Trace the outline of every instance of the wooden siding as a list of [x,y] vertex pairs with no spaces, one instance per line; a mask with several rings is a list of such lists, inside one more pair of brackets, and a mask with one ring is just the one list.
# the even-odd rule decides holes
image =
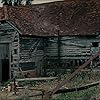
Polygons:
[[[24,37],[20,37],[20,63],[27,63],[25,62],[33,63],[34,61],[33,68],[37,68],[39,71],[42,70],[42,73],[45,68],[46,70],[51,69],[55,69],[59,62],[58,60],[60,60],[60,65],[60,69],[71,68],[73,65],[74,67],[81,62],[82,64],[86,60],[91,56],[94,51],[94,53],[97,52],[100,48],[98,47],[93,47],[92,44],[93,42],[97,42],[100,43],[100,41],[99,37],[90,37],[92,38],[84,37],[71,37],[65,36],[60,38],[60,54],[58,54],[58,37],[50,37],[40,38]],[[27,66],[30,70],[30,65],[28,66],[27,64]],[[59,58],[58,56],[60,56],[60,59]]]
[[12,26],[14,25],[12,25],[6,21],[1,21],[0,24],[0,43],[3,44],[7,44],[5,43],[9,44],[9,53],[10,57],[9,55],[10,67],[10,79],[11,77],[11,73],[13,70],[15,66],[17,70],[18,69],[19,63],[19,32]]
[[[66,57],[65,59],[82,59],[83,56],[83,59],[87,59],[85,58],[88,57],[91,55],[91,51],[93,47],[92,48],[92,43],[95,42],[99,42],[100,44],[100,39],[98,38],[93,37],[95,38],[86,38],[78,37],[80,38],[76,37],[62,37],[60,43],[61,43],[60,52],[61,59],[63,59],[62,57]],[[58,50],[57,45],[57,39],[54,38],[52,39],[49,38],[48,43],[47,42],[48,46],[46,48],[46,55],[52,57],[56,57],[58,55],[58,51],[56,50]],[[95,52],[99,50],[99,47],[96,48],[95,46]]]
[[19,64],[20,62],[20,67],[24,70],[28,70],[37,69],[37,73],[41,73],[40,72],[42,66],[43,52],[42,44],[43,42],[42,38],[38,38],[26,37],[20,37],[20,59]]
[[3,43],[8,43],[12,41],[13,40],[13,36],[14,34],[13,33],[15,32],[13,28],[7,23],[2,23],[4,24],[0,24],[0,42]]

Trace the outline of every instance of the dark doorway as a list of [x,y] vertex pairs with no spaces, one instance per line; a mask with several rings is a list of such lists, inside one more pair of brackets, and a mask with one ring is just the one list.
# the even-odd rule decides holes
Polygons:
[[2,80],[3,82],[8,81],[9,77],[9,59],[2,59]]
[[9,77],[9,70],[10,72],[9,67],[10,67],[9,64],[9,44],[0,44],[0,81],[5,81],[3,82],[8,81]]

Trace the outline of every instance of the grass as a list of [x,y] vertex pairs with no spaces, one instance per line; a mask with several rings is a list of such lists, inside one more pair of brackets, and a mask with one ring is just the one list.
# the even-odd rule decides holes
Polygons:
[[93,87],[85,90],[72,92],[73,93],[67,93],[61,94],[54,99],[56,100],[92,100],[92,98],[96,98],[97,92],[99,93],[97,87]]
[[[54,99],[57,100],[100,100],[100,96],[99,98],[100,94],[100,86],[94,86],[96,87],[92,87],[88,89],[80,91],[76,91],[71,93],[70,91],[70,93],[66,93],[60,94]],[[99,80],[100,74],[99,72],[89,72],[91,73],[87,72],[89,73],[85,72],[83,72],[81,73],[75,77],[74,76],[74,80],[73,78],[72,81],[68,84],[64,86],[68,86],[69,88],[81,86],[86,84],[91,83],[95,81],[99,81],[100,79]]]

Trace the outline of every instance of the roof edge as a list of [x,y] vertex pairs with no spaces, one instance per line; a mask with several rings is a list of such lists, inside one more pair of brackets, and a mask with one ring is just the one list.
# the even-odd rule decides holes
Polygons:
[[14,25],[9,21],[6,20],[6,22],[10,25],[20,34],[22,34],[22,32]]

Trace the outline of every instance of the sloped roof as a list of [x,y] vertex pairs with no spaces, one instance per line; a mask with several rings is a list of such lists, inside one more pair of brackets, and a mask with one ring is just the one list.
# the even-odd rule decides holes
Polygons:
[[4,11],[3,7],[0,7],[0,20],[3,20],[4,18]]
[[[96,31],[100,29],[100,1],[98,0],[88,0],[90,1],[80,2],[71,1],[61,2],[56,2],[44,4],[27,6],[6,6],[7,10],[4,9],[5,12],[7,13],[5,18],[18,27],[18,28],[22,33],[24,35],[28,35],[45,36],[54,36],[58,34],[58,30],[60,30],[60,35],[95,35]],[[2,14],[1,12],[0,10],[0,14]],[[2,9],[1,7],[0,9]],[[0,17],[1,19],[1,15]]]

